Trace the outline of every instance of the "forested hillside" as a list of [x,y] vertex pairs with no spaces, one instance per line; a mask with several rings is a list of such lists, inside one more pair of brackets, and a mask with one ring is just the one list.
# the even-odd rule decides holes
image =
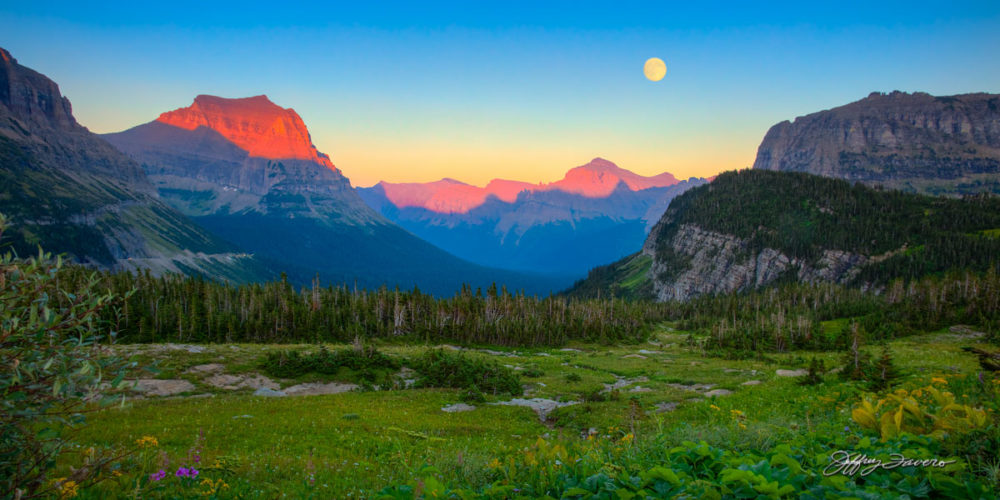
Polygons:
[[[641,253],[654,259],[646,276],[653,284],[653,295],[662,300],[674,298],[685,299],[700,294],[757,288],[779,282],[831,282],[878,288],[896,278],[911,279],[956,269],[984,272],[1000,263],[1000,197],[982,194],[959,199],[932,197],[875,188],[802,173],[747,170],[724,173],[709,185],[695,188],[676,198],[652,232]],[[635,260],[633,255],[618,263],[592,271],[589,279],[577,284],[572,293],[587,296],[624,289],[621,285],[631,276],[624,262]]]

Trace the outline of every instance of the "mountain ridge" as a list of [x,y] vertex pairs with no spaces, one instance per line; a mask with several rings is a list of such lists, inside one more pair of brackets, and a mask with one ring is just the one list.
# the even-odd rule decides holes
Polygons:
[[0,49],[0,184],[3,194],[0,198],[0,211],[9,217],[11,226],[5,234],[5,241],[20,255],[34,254],[39,244],[47,251],[67,254],[78,263],[106,269],[119,270],[151,269],[154,273],[186,271],[238,281],[269,278],[272,274],[265,265],[230,244],[215,237],[160,201],[141,167],[77,122],[73,116],[69,99],[62,96],[56,83],[40,73],[21,65],[6,50]]
[[957,195],[979,192],[1000,193],[1000,95],[983,93],[937,96],[919,92],[911,94],[896,91],[886,94],[874,92],[862,100],[778,123],[769,129],[759,147],[753,168],[761,169],[804,172],[920,193]]

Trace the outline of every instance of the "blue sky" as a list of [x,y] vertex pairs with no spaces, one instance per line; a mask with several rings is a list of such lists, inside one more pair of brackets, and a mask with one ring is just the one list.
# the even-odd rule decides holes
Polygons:
[[[155,119],[161,112],[188,105],[198,93],[235,97],[266,94],[279,105],[295,108],[307,123],[316,144],[359,186],[381,181],[428,181],[448,176],[480,185],[495,176],[535,182],[556,180],[568,169],[599,155],[644,175],[668,171],[684,177],[749,166],[764,132],[774,123],[862,98],[872,91],[924,91],[939,95],[1000,90],[1000,2],[787,4],[551,2],[539,7],[527,2],[312,5],[290,2],[199,5],[193,2],[89,4],[42,1],[0,5],[0,44],[23,63],[55,79],[73,103],[78,120],[96,132],[118,131]],[[661,82],[648,82],[641,73],[645,59],[656,56],[666,61],[669,73]]]

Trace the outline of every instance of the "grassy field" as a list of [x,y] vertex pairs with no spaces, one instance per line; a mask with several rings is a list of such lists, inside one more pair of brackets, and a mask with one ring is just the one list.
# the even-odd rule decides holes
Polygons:
[[[820,385],[802,386],[799,377],[778,376],[777,370],[803,369],[812,357],[823,359],[830,368],[840,365],[839,353],[771,354],[758,360],[729,360],[703,356],[699,349],[688,346],[688,335],[664,325],[649,343],[629,346],[572,345],[562,349],[522,350],[466,349],[466,354],[496,360],[521,372],[527,397],[575,403],[552,411],[543,422],[532,408],[489,404],[512,398],[488,396],[488,403],[473,403],[475,410],[450,413],[441,408],[460,402],[462,391],[455,389],[417,389],[358,391],[314,396],[254,397],[252,388],[225,390],[206,383],[206,375],[190,368],[217,362],[227,375],[256,374],[265,352],[282,349],[317,349],[313,346],[210,345],[187,350],[191,346],[118,346],[142,364],[158,366],[157,379],[190,381],[194,389],[172,397],[135,399],[94,413],[76,437],[81,452],[63,466],[77,465],[95,453],[125,449],[130,453],[98,486],[79,491],[80,498],[127,496],[181,498],[186,496],[265,498],[371,498],[392,485],[391,498],[410,498],[431,492],[428,481],[456,491],[480,491],[525,480],[513,468],[536,466],[543,449],[578,462],[598,456],[610,467],[655,466],[658,450],[702,441],[721,450],[766,450],[804,436],[866,435],[851,418],[851,411],[861,400],[864,389],[828,373]],[[952,381],[977,373],[976,359],[959,348],[977,342],[969,336],[942,331],[892,342],[892,352],[904,375],[900,387],[921,387],[937,377]],[[428,347],[385,345],[379,350],[401,358],[417,355]],[[198,478],[177,478],[174,471],[183,465],[199,468]],[[321,378],[313,374],[296,380],[276,380],[283,388]],[[990,463],[967,463],[981,474],[989,474]],[[161,469],[170,475],[158,481],[149,478]],[[959,402],[975,403],[969,395],[957,394]],[[518,496],[505,489],[496,498]],[[876,442],[879,433],[866,432]]]

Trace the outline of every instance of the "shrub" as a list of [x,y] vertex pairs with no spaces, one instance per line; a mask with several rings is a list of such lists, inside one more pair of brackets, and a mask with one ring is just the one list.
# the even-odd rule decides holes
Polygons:
[[410,361],[412,368],[420,374],[416,386],[468,389],[475,387],[484,392],[495,395],[502,393],[518,396],[522,394],[523,390],[516,372],[495,362],[467,356],[459,352],[452,352],[439,349],[433,349]]
[[[117,297],[96,292],[97,278],[93,276],[76,290],[61,289],[58,279],[63,260],[40,251],[37,257],[24,260],[15,258],[10,252],[0,258],[0,498],[27,498],[51,494],[54,488],[66,493],[88,484],[111,462],[110,458],[93,455],[88,457],[87,466],[76,470],[70,477],[52,481],[48,477],[58,456],[69,446],[74,430],[84,423],[84,398],[109,401],[97,391],[102,380],[109,381],[109,388],[117,387],[124,377],[126,362],[110,354],[107,348],[114,336],[98,318],[99,313],[115,305]],[[5,228],[5,219],[0,214],[0,236]]]
[[826,370],[823,361],[813,357],[810,362],[808,369],[808,373],[800,380],[800,385],[816,385],[823,382],[822,373]]
[[398,360],[380,352],[375,347],[358,345],[352,348],[340,349],[332,352],[322,345],[317,352],[308,353],[300,351],[283,351],[267,353],[260,367],[268,374],[275,377],[292,378],[311,373],[326,375],[334,375],[371,384],[387,377],[388,373],[399,369],[401,365]]
[[537,367],[530,367],[520,373],[525,377],[532,378],[536,378],[541,377],[545,375],[544,371]]
[[566,374],[565,379],[568,382],[579,382],[583,379],[582,378],[579,374],[575,373]]

